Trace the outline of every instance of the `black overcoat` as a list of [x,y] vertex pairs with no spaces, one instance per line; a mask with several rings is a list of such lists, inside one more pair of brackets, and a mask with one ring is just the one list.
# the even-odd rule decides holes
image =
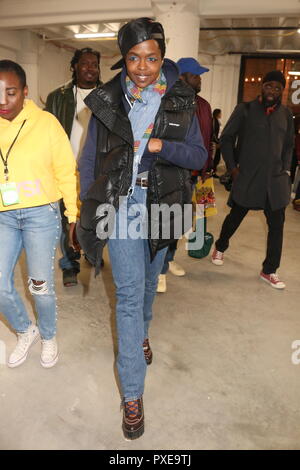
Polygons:
[[242,206],[255,209],[264,208],[268,199],[273,211],[289,205],[291,190],[290,178],[289,173],[294,143],[294,130],[292,114],[286,106],[279,105],[271,114],[267,115],[263,106],[258,99],[250,102],[237,105],[229,119],[221,135],[221,151],[228,170],[232,170],[239,163],[239,174],[233,183],[229,201],[233,201]]

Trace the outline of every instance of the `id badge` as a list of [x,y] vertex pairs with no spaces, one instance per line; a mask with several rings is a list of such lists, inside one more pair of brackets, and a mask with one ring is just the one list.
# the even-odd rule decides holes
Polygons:
[[11,183],[6,183],[0,184],[0,189],[2,200],[4,206],[8,206],[16,204],[20,202],[19,199],[19,194],[18,192],[16,183],[10,182]]

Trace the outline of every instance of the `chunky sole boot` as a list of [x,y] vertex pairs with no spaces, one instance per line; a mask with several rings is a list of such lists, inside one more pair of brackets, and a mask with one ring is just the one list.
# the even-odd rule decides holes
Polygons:
[[122,425],[124,436],[126,440],[133,440],[138,438],[142,436],[144,432],[144,418],[143,401],[142,397],[139,399],[123,403],[123,421]]

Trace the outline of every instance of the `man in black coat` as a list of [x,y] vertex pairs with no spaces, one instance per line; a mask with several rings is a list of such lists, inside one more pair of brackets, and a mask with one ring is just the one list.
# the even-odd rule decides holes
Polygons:
[[291,190],[289,172],[294,142],[293,118],[291,112],[281,104],[281,100],[286,81],[284,76],[279,70],[268,72],[263,80],[261,96],[253,101],[237,105],[227,123],[221,136],[221,151],[227,167],[233,178],[233,183],[229,201],[231,210],[225,219],[212,256],[212,262],[217,265],[223,265],[224,251],[228,248],[230,239],[250,209],[259,210],[264,210],[268,226],[267,252],[260,275],[261,279],[267,282],[274,288],[283,289],[286,285],[276,276],[276,271],[280,264],[283,238],[283,229],[285,217],[285,208],[289,203]]

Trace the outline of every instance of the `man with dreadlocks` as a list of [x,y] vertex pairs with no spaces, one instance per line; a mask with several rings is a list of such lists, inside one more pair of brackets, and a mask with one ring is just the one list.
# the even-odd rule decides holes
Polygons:
[[[53,91],[48,95],[45,109],[56,116],[65,130],[70,140],[74,154],[77,159],[81,152],[86,136],[88,124],[91,114],[89,108],[85,105],[84,100],[93,89],[101,83],[99,79],[100,69],[99,70],[100,57],[100,53],[90,48],[77,49],[71,61],[72,80],[64,85]],[[80,265],[78,261],[80,254],[68,246],[68,221],[64,215],[65,209],[61,201],[62,225],[61,247],[63,255],[59,262],[60,267],[63,272],[63,284],[68,287],[77,284],[77,275],[80,270]]]

